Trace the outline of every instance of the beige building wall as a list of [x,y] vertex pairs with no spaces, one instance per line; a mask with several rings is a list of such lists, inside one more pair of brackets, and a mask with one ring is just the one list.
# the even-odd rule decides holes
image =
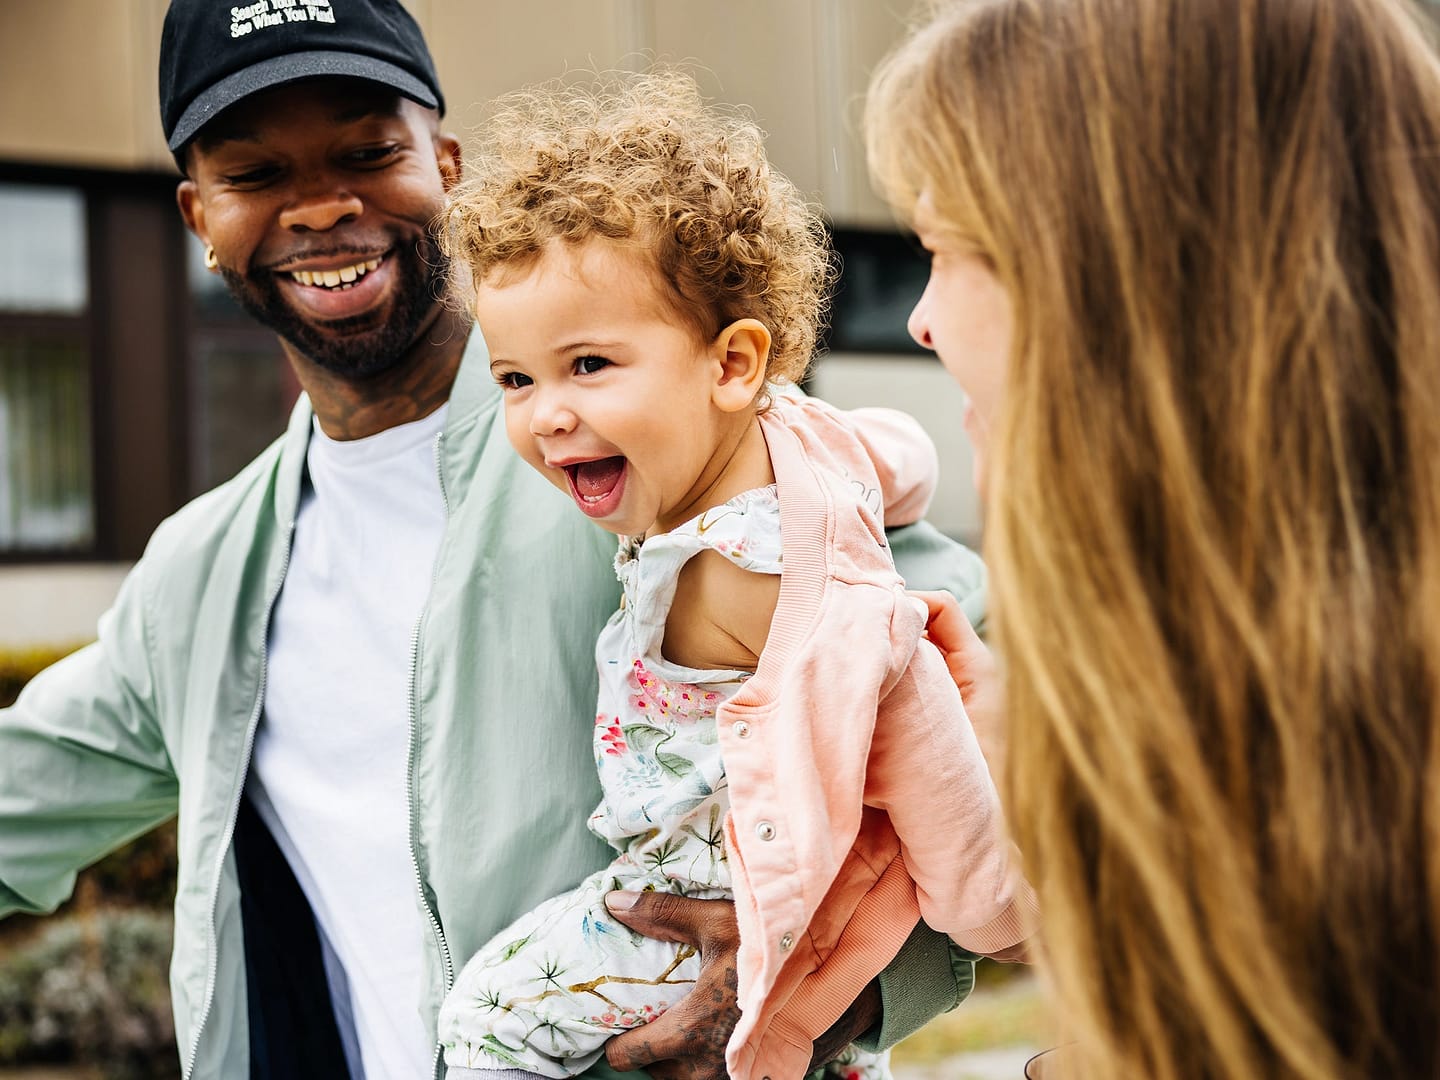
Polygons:
[[172,168],[159,130],[157,77],[159,37],[165,8],[164,0],[0,0],[0,158],[29,163],[125,169]]
[[[509,89],[579,71],[643,67],[656,59],[688,68],[711,97],[750,108],[767,132],[773,162],[841,225],[891,228],[894,219],[870,189],[859,132],[860,107],[871,68],[897,42],[922,0],[510,0],[404,0],[426,32],[449,103],[448,124],[462,136],[481,119],[483,102]],[[157,96],[158,45],[167,0],[0,0],[0,162],[163,172],[174,169],[159,128]],[[965,538],[978,536],[979,520],[969,481],[968,449],[959,428],[961,394],[936,363],[922,358],[834,356],[820,366],[816,389],[839,405],[889,404],[916,414],[936,438],[946,470],[930,519],[940,528]],[[119,581],[114,569],[58,566],[0,573],[0,610],[12,613],[0,643],[66,642],[87,636]]]
[[478,4],[464,0],[414,0],[410,5],[426,29],[451,106],[450,119],[463,130],[480,121],[480,104],[509,89],[578,71],[642,67],[654,60],[683,66],[694,73],[708,96],[750,108],[768,134],[771,158],[803,191],[822,202],[834,219],[845,224],[891,226],[894,218],[869,188],[859,130],[860,103],[873,66],[899,39],[918,0],[650,0],[546,0],[537,4]]
[[[655,58],[693,70],[710,96],[750,107],[769,134],[771,153],[778,167],[842,223],[888,226],[893,219],[869,189],[858,131],[859,106],[871,67],[898,39],[918,0],[602,0],[407,0],[430,42],[450,107],[448,121],[462,133],[481,118],[479,104],[509,89],[578,71],[643,66]],[[172,167],[159,130],[156,71],[165,0],[0,0],[0,158],[23,162],[101,168],[167,170]]]

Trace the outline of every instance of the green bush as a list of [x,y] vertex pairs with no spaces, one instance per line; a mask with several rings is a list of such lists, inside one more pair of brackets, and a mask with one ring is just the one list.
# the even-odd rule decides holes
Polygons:
[[[0,1066],[44,1062],[97,1066],[108,1080],[173,1080],[180,1076],[167,978],[173,923],[170,911],[175,889],[176,835],[173,821],[110,854],[79,876],[74,896],[58,916],[33,919],[21,916],[0,920]],[[0,649],[0,706],[12,704],[26,681],[74,648]]]
[[83,642],[61,647],[46,646],[17,649],[0,648],[0,708],[12,704],[27,681],[40,671],[80,648]]
[[[78,881],[72,909],[82,912],[109,905],[167,908],[173,903],[176,868],[176,826],[171,822],[119,849],[82,873]],[[24,649],[0,649],[0,708],[12,704],[25,684],[37,673],[84,645],[80,643],[62,647],[36,647]],[[0,922],[0,942],[30,932],[31,922],[21,917]]]
[[0,953],[0,1065],[58,1062],[99,1066],[109,1080],[170,1080],[180,1075],[166,972],[174,927],[167,913],[114,909],[48,921],[33,937]]

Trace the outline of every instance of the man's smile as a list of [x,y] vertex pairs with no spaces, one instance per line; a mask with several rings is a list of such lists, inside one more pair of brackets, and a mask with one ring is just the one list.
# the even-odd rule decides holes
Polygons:
[[305,269],[288,271],[293,279],[300,284],[308,286],[321,286],[332,289],[348,289],[360,278],[380,266],[380,258],[374,258],[361,261],[335,269]]
[[287,302],[299,312],[316,319],[335,320],[363,315],[382,304],[390,292],[394,277],[394,261],[384,256],[357,260],[347,255],[348,262],[340,263],[332,259],[326,265],[317,260],[297,268],[274,272],[273,279]]

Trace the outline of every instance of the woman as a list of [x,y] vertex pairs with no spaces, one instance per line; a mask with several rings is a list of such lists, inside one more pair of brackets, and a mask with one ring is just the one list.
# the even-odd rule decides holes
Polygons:
[[1078,1039],[1074,1072],[1091,1077],[1415,1077],[1440,1075],[1440,738],[1440,71],[1418,15],[1399,0],[977,0],[956,5],[908,41],[877,74],[866,118],[872,163],[881,185],[933,254],[931,281],[910,325],[970,393],[966,425],[977,450],[1006,695],[1008,812],[1041,898],[1047,965],[1061,1015]]

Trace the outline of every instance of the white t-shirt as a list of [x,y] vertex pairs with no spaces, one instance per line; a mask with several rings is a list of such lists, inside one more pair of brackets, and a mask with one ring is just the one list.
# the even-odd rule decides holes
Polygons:
[[301,498],[289,567],[270,624],[263,716],[256,735],[248,794],[290,864],[314,911],[322,941],[335,1009],[354,1077],[423,1077],[430,1072],[435,1038],[420,1016],[422,957],[430,939],[410,852],[407,782],[410,723],[408,701],[413,635],[426,600],[446,516],[433,449],[447,410],[443,408],[421,420],[354,441],[332,441],[316,425],[307,454],[308,480]]

